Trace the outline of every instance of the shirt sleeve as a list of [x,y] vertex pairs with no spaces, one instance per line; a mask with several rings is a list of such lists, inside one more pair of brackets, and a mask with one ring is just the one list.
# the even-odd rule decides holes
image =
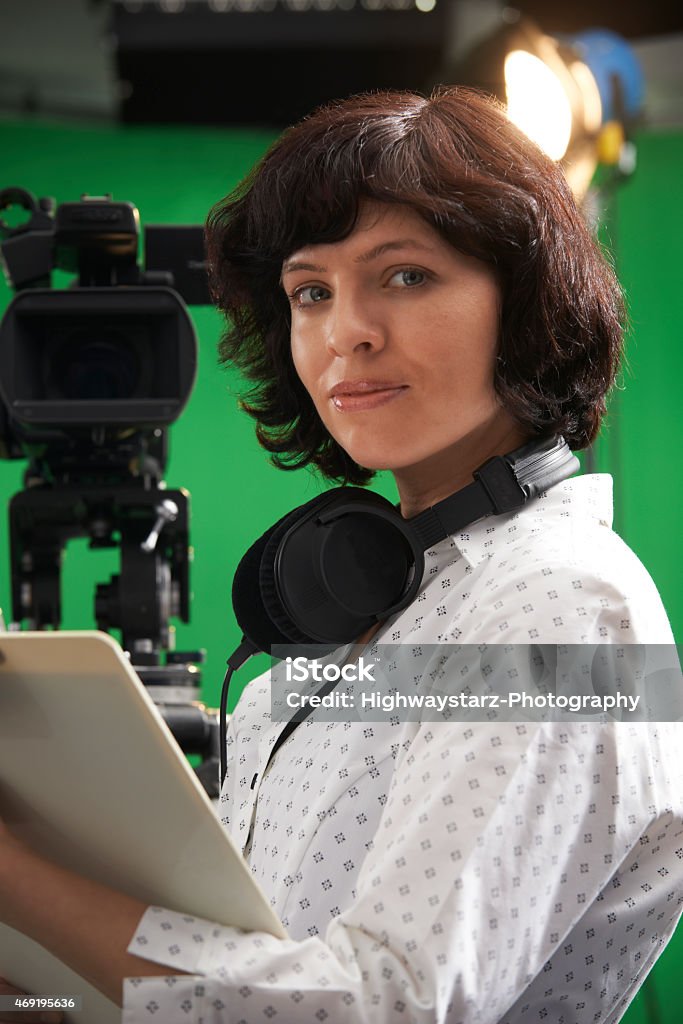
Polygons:
[[[615,574],[612,557],[603,565],[597,553],[589,566],[583,557],[574,561],[550,556],[542,560],[517,557],[501,563],[497,571],[490,573],[484,592],[477,600],[459,607],[445,633],[445,640],[456,641],[466,637],[468,643],[573,644],[585,643],[606,644],[671,644],[675,642],[661,599],[651,578],[632,552],[623,546],[618,563],[619,572]],[[605,540],[614,545],[613,535],[609,534]]]
[[[200,1024],[261,1024],[265,1020],[318,1024],[433,1024],[447,1020],[456,1024],[494,1024],[503,1018],[622,864],[657,811],[657,778],[649,755],[648,726],[577,722],[536,724],[422,724],[397,770],[376,834],[361,869],[354,902],[330,923],[325,936],[296,941],[249,933],[155,907],[145,912],[128,951],[169,967],[169,978],[130,978],[125,984],[124,1023],[137,1024],[157,1018],[168,1024],[186,1020]],[[173,978],[174,968],[192,973]],[[463,732],[454,743],[454,728]]]

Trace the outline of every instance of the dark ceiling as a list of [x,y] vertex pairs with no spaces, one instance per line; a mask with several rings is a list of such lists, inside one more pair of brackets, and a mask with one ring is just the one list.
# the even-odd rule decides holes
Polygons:
[[[170,17],[155,4],[137,10],[115,3],[113,26],[122,99],[120,111],[124,122],[176,121],[202,123],[256,124],[280,127],[297,119],[321,102],[355,92],[391,88],[427,91],[437,81],[476,83],[446,59],[444,49],[450,26],[448,0],[441,0],[427,17],[414,8],[406,10],[368,10],[359,4],[348,11],[294,13],[281,4],[271,13],[217,15],[207,4],[189,5]],[[640,0],[522,0],[513,6],[536,21],[543,31],[552,34],[598,27],[610,29],[632,40],[683,31],[680,3]],[[481,9],[469,2],[466,9],[477,15]]]
[[573,33],[589,27],[608,28],[630,39],[667,34],[683,31],[683,4],[668,0],[571,0],[522,0],[511,5],[533,18],[548,33],[564,32]]
[[[296,119],[318,103],[364,89],[407,88],[428,91],[435,81],[464,81],[457,77],[458,32],[463,34],[465,48],[480,32],[494,31],[504,4],[498,0],[437,0],[435,9],[425,16],[410,4],[398,12],[393,2],[376,11],[368,0],[356,0],[351,9],[291,11],[291,0],[278,0],[272,13],[240,13],[241,3],[222,15],[211,11],[208,0],[176,6],[174,14],[164,13],[161,0],[124,4],[122,0],[59,0],[60,19],[52,18],[55,0],[0,0],[0,110],[80,116],[122,117],[124,121],[252,124],[279,127]],[[659,102],[660,123],[683,122],[683,3],[670,0],[520,0],[515,6],[550,34],[572,33],[591,27],[609,28],[634,41],[649,84],[650,116]],[[49,33],[36,34],[35,25],[50,25]],[[460,5],[460,18],[450,15]]]

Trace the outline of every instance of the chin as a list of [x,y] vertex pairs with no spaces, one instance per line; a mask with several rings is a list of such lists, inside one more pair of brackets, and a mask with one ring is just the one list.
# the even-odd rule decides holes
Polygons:
[[[337,436],[335,440],[356,464],[370,471],[399,471],[420,463],[435,453],[429,446],[419,447],[414,443],[418,438],[410,437],[409,427],[403,435],[395,430],[391,431],[391,436],[379,437],[379,432],[355,431],[355,438]],[[412,440],[412,447],[408,446]]]
[[393,455],[385,450],[379,451],[369,451],[365,450],[357,451],[346,449],[351,458],[360,466],[371,471],[394,471],[408,467],[419,461],[419,457],[415,458],[407,458],[405,451]]

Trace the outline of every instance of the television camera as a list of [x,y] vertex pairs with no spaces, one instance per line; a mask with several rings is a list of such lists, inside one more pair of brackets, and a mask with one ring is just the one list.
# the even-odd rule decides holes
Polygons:
[[[202,755],[197,772],[209,794],[217,795],[218,722],[197,700],[202,652],[175,652],[169,617],[189,621],[190,590],[189,495],[183,488],[168,490],[163,479],[168,453],[168,429],[187,404],[196,376],[197,340],[186,304],[210,304],[201,226],[148,225],[144,230],[145,268],[138,263],[140,220],[136,206],[105,196],[58,204],[17,187],[0,190],[0,253],[7,280],[15,293],[0,323],[0,458],[28,460],[23,489],[12,498],[9,509],[12,629],[57,629],[61,623],[61,568],[65,544],[75,537],[87,537],[90,548],[120,548],[120,572],[97,586],[94,604],[96,624],[102,630],[120,629],[122,645],[185,752]],[[76,275],[70,288],[52,289],[52,271],[58,269]],[[25,218],[13,227],[5,221],[9,209]]]

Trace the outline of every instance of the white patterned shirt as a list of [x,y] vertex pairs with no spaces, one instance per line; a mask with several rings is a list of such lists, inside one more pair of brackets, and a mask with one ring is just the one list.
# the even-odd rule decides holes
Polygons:
[[[547,722],[323,722],[313,714],[290,735],[263,774],[282,723],[272,721],[268,675],[248,685],[229,724],[227,777],[220,797],[222,818],[291,937],[283,941],[153,907],[145,912],[128,951],[169,967],[169,977],[126,981],[123,1022],[195,1022],[199,1024],[499,1024],[612,1024],[619,1019],[675,927],[683,901],[683,792],[679,725],[593,721]],[[654,584],[636,557],[611,530],[611,478],[587,475],[558,485],[515,514],[482,520],[427,551],[423,586],[414,602],[383,627],[372,643],[673,643],[671,631]],[[191,973],[172,978],[174,967]]]

